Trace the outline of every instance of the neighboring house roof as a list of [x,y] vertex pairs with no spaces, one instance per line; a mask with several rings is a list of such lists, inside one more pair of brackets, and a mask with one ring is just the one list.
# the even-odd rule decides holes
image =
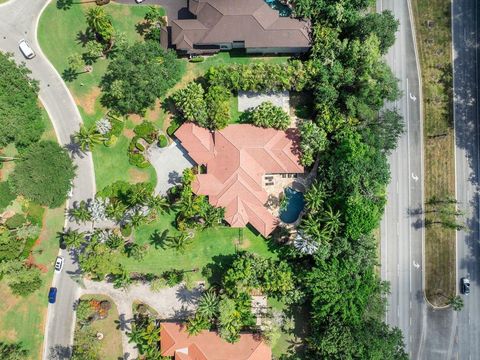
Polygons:
[[174,133],[196,163],[206,165],[207,173],[197,175],[192,185],[193,191],[197,194],[207,195],[212,206],[225,207],[225,220],[233,227],[244,227],[249,223],[257,229],[263,236],[268,236],[277,225],[278,221],[265,207],[268,196],[262,185],[264,174],[287,173],[303,173],[305,169],[299,164],[298,133],[294,128],[284,131],[261,128],[246,124],[239,124],[231,125],[220,131],[211,132],[192,123],[185,123]]
[[245,48],[310,48],[309,22],[287,17],[280,17],[278,11],[273,9],[262,0],[189,0],[189,9],[196,17],[196,19],[184,20],[172,20],[171,24],[172,30],[172,42],[178,50],[193,50],[193,45],[212,45],[226,43],[231,43],[235,41],[244,41]]
[[207,331],[203,331],[197,335],[193,336],[189,336],[184,326],[178,323],[167,323],[165,322],[161,324],[161,330],[160,334],[161,340],[161,351],[163,356],[175,356],[175,360],[271,360],[272,355],[271,350],[264,342],[258,339],[251,334],[241,334],[238,342],[231,344],[220,338],[215,332]]

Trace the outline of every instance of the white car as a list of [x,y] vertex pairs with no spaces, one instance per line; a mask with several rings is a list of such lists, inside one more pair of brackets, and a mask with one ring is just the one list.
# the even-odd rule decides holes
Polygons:
[[136,3],[139,4],[143,2],[145,0],[135,0]]
[[19,48],[24,56],[28,59],[31,59],[35,57],[35,53],[26,40],[22,39],[19,42]]
[[56,272],[61,272],[61,269],[62,271],[64,265],[64,261],[63,257],[58,256],[56,259],[54,268]]

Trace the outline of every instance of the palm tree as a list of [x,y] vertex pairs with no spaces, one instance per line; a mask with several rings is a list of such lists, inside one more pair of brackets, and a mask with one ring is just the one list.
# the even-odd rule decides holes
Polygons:
[[91,151],[95,145],[100,144],[107,139],[103,135],[99,134],[94,126],[87,128],[82,124],[80,128],[74,135],[75,140],[79,145],[83,152],[88,150]]
[[212,291],[206,291],[199,300],[197,310],[197,314],[201,316],[206,319],[210,320],[214,318],[218,313],[218,309],[219,299],[217,295]]
[[106,13],[103,8],[99,7],[92,7],[87,11],[86,18],[88,26],[100,39],[106,42],[111,42],[113,37],[114,31],[111,16]]
[[140,205],[144,205],[151,201],[152,195],[152,189],[142,184],[137,184],[137,185],[130,188],[127,194],[127,198],[126,200],[128,204],[128,205],[133,206]]
[[328,208],[325,212],[324,218],[321,220],[324,220],[324,228],[331,236],[335,236],[338,232],[341,226],[343,225],[340,220],[341,214],[339,211],[334,212],[330,206],[328,206]]
[[132,284],[132,280],[129,274],[124,270],[126,269],[121,269],[120,273],[115,275],[113,282],[113,287],[116,288],[121,288],[125,290]]
[[86,222],[91,220],[91,215],[88,209],[86,202],[83,200],[78,204],[79,205],[74,207],[69,210],[69,214],[71,218],[75,219],[77,223],[82,222]]
[[462,310],[464,306],[464,302],[462,298],[461,297],[457,295],[452,297],[448,300],[448,304],[452,306],[453,310],[458,311]]
[[124,217],[125,213],[127,210],[127,206],[123,204],[123,203],[115,199],[109,203],[106,209],[106,213],[109,218],[114,220],[118,222]]
[[322,183],[318,182],[315,182],[305,194],[305,199],[308,206],[311,211],[319,211],[322,207],[324,203],[324,200],[326,196],[326,192]]
[[141,225],[145,219],[145,216],[138,212],[133,213],[130,218],[130,223],[132,227],[137,227]]
[[165,240],[165,245],[167,248],[171,248],[180,253],[184,253],[184,252],[188,246],[192,243],[192,237],[191,235],[184,232],[182,232],[176,235],[167,237],[166,242]]
[[129,343],[132,342],[136,343],[138,349],[140,354],[150,356],[148,355],[153,355],[158,352],[158,347],[160,335],[159,333],[159,329],[156,325],[154,320],[147,316],[139,316],[135,321],[132,326],[131,332],[127,333],[127,335],[129,338]]
[[77,248],[77,249],[84,243],[85,239],[85,234],[76,230],[71,230],[69,229],[68,231],[62,234],[62,239],[65,244],[69,249],[72,248]]
[[147,205],[153,210],[161,214],[165,214],[164,213],[169,211],[170,209],[170,205],[166,197],[162,196],[151,196],[148,200]]

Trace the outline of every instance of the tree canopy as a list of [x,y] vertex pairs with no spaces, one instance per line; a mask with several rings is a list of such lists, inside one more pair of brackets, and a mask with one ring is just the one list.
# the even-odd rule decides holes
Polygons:
[[157,99],[165,94],[180,78],[180,64],[174,52],[164,50],[157,41],[148,41],[143,43],[139,42],[118,53],[108,66],[105,74],[101,82],[102,95],[101,100],[102,104],[123,114],[135,113],[143,114],[147,108],[152,107]]
[[22,157],[18,162],[11,176],[11,183],[16,193],[36,202],[53,208],[61,205],[66,200],[67,194],[71,187],[71,183],[75,174],[75,168],[66,150],[60,147],[57,143],[50,141],[41,141],[28,147]]
[[18,147],[25,147],[39,140],[44,130],[44,124],[42,120],[42,114],[38,104],[38,98],[39,86],[38,82],[30,77],[30,72],[25,65],[17,65],[9,54],[0,53],[0,72],[2,75],[0,78],[0,147],[13,143]]

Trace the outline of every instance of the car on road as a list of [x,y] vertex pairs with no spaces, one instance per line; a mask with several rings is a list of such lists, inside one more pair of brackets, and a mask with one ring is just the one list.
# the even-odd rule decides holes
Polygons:
[[19,48],[25,58],[30,59],[34,58],[35,57],[35,53],[31,47],[25,39],[21,39],[19,42]]
[[64,258],[60,256],[59,255],[56,259],[54,268],[56,272],[61,272],[62,268],[63,270],[64,262]]
[[470,292],[470,282],[468,278],[464,277],[462,278],[461,279],[461,292],[466,295],[468,295]]
[[49,291],[48,298],[48,300],[50,304],[54,304],[56,300],[57,290],[57,288],[55,287],[51,287]]

